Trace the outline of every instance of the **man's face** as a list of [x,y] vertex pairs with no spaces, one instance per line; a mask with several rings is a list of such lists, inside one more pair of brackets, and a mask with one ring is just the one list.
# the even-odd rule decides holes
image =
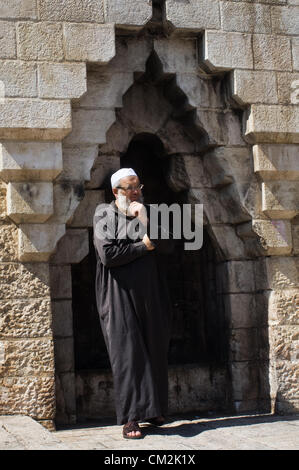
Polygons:
[[139,188],[140,182],[138,177],[136,176],[128,176],[123,178],[122,178],[119,183],[117,188],[113,188],[113,193],[116,198],[117,199],[120,194],[126,197],[129,202],[138,201],[142,200],[142,194],[140,189]]

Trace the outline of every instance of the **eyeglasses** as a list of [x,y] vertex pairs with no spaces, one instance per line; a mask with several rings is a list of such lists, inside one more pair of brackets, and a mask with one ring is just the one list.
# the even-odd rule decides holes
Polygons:
[[144,186],[144,184],[141,184],[137,186],[133,186],[129,185],[129,186],[125,188],[120,186],[117,186],[118,189],[121,189],[127,192],[134,191],[141,191]]

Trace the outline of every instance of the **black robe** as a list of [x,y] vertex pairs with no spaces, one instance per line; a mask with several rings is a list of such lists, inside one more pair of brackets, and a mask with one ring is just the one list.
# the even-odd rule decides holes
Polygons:
[[[158,254],[173,249],[172,240],[153,240],[156,248],[150,252],[142,241],[142,233],[136,241],[129,238],[117,239],[118,217],[122,217],[121,223],[130,224],[134,221],[134,217],[129,217],[118,211],[116,204],[112,202],[108,207],[107,214],[115,220],[115,238],[105,235],[97,236],[96,225],[99,219],[96,210],[94,218],[94,242],[97,260],[97,267],[95,287],[98,312],[113,374],[117,424],[123,424],[131,420],[143,421],[156,416],[167,415],[168,401],[168,367],[167,360],[172,312],[164,266]],[[149,234],[151,220],[145,230]],[[149,206],[146,207],[149,216]]]

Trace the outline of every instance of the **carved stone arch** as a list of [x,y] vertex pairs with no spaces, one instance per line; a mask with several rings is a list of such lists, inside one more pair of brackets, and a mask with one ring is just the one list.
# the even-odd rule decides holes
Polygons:
[[[217,283],[218,293],[222,298],[229,327],[229,359],[226,365],[230,371],[231,380],[227,391],[230,396],[230,406],[237,411],[255,409],[262,400],[268,406],[268,383],[261,390],[259,375],[265,375],[262,370],[266,365],[260,362],[259,343],[267,350],[267,339],[262,338],[264,331],[258,329],[258,317],[252,315],[258,304],[257,298],[263,299],[263,308],[267,300],[259,290],[255,280],[257,258],[264,252],[251,228],[252,213],[260,206],[249,195],[252,186],[257,184],[253,170],[251,146],[243,139],[240,118],[234,108],[229,108],[226,98],[221,96],[221,77],[210,79],[201,77],[191,60],[195,39],[175,39],[179,54],[187,56],[187,63],[177,72],[178,64],[171,64],[172,57],[164,40],[154,42],[146,37],[138,40],[119,38],[117,47],[128,55],[135,48],[143,48],[142,63],[132,65],[135,70],[124,70],[131,61],[118,54],[106,67],[94,67],[88,72],[88,93],[73,106],[73,131],[63,142],[64,170],[55,181],[54,194],[63,194],[52,221],[66,222],[67,234],[59,241],[56,252],[50,261],[54,285],[58,275],[68,280],[68,294],[59,292],[53,296],[53,310],[58,326],[55,341],[56,353],[57,389],[60,393],[60,419],[70,421],[76,417],[75,392],[84,395],[84,382],[80,376],[75,384],[73,346],[71,284],[71,265],[85,258],[89,250],[88,232],[96,205],[105,199],[111,173],[120,167],[120,158],[126,151],[133,137],[145,133],[157,136],[171,155],[171,163],[168,169],[168,183],[177,192],[183,188],[187,193],[187,202],[204,203],[207,229],[218,247]],[[59,332],[59,318],[65,314],[69,319],[67,330]],[[148,87],[148,95],[142,94],[142,105],[138,105],[138,90],[146,83]],[[201,91],[197,94],[191,89],[196,85]],[[151,108],[156,109],[152,116],[148,114]]]

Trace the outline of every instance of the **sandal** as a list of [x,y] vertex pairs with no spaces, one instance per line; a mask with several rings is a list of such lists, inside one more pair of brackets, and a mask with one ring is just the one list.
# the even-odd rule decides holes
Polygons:
[[[144,436],[141,431],[141,429],[136,421],[132,421],[127,423],[126,423],[123,428],[123,437],[127,439],[140,439],[144,437]],[[127,434],[134,431],[137,432],[138,430],[141,434],[139,436],[133,435],[134,436],[130,436]]]
[[147,421],[151,424],[157,426],[161,426],[165,424],[165,419],[162,415],[161,417],[158,417],[152,418],[148,420]]

